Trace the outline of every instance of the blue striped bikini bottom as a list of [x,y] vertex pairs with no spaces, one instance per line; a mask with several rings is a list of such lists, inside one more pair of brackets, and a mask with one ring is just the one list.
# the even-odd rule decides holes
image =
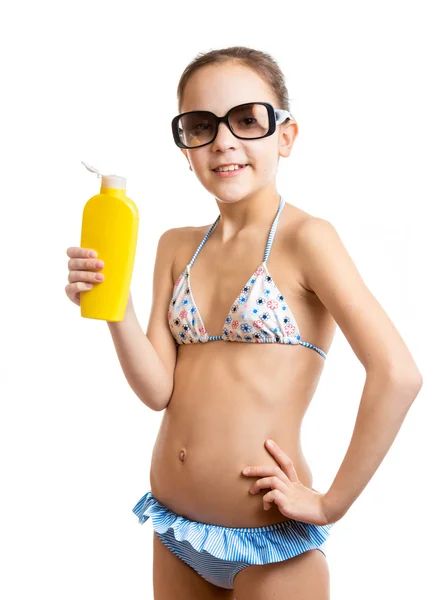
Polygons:
[[176,514],[161,503],[148,491],[132,509],[141,524],[151,517],[155,533],[167,548],[209,582],[221,588],[233,589],[233,580],[238,572],[251,565],[261,565],[286,560],[312,549],[318,549],[326,556],[325,543],[333,524],[319,526],[291,519],[275,524],[252,528],[233,528],[203,523],[191,520]]

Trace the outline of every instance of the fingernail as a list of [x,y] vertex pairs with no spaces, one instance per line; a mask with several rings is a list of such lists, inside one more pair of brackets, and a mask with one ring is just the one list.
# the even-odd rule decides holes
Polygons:
[[90,252],[89,250],[88,256],[91,257],[96,257],[97,255],[97,253],[96,252],[91,250]]
[[250,468],[244,468],[243,470],[243,474],[248,474],[250,472]]
[[271,440],[267,440],[267,445],[271,447],[273,446],[273,441]]

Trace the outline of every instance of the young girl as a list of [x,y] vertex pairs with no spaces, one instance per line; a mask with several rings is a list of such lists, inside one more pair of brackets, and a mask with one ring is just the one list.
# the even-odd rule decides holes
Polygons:
[[[391,321],[365,285],[332,224],[289,203],[275,188],[279,157],[289,157],[299,129],[291,114],[283,75],[271,55],[245,47],[234,47],[201,54],[185,69],[178,86],[178,115],[172,121],[173,139],[202,185],[215,198],[218,215],[210,226],[173,228],[163,233],[158,244],[153,283],[153,301],[146,335],[139,326],[130,295],[125,320],[109,325],[118,356],[131,387],[146,405],[157,411],[165,410],[151,459],[150,488],[132,509],[142,524],[151,517],[153,529],[153,583],[155,600],[188,600],[211,599],[262,600],[277,599],[324,600],[329,598],[329,574],[325,546],[330,530],[362,492],[386,454],[423,382],[411,355]],[[350,446],[329,491],[322,493],[312,488],[312,472],[301,450],[299,431],[317,385],[338,323],[366,371],[366,382]],[[105,267],[88,258],[88,249],[69,249],[71,282],[92,281],[93,271]],[[66,287],[74,302],[85,288],[81,282]]]

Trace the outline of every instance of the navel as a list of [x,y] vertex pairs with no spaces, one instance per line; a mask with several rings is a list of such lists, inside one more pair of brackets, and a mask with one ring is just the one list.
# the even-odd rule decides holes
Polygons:
[[179,453],[179,458],[181,462],[185,462],[186,456],[186,449],[184,448],[182,448]]

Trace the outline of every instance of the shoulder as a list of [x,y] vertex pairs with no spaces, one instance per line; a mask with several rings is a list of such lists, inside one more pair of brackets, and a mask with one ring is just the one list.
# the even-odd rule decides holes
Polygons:
[[204,235],[210,225],[208,226],[188,226],[176,227],[165,230],[160,236],[158,243],[159,244],[165,247],[172,247],[177,249],[188,242],[193,241],[197,238]]
[[314,270],[316,269],[320,270],[322,264],[330,268],[338,260],[344,260],[347,253],[346,249],[342,242],[335,226],[329,220],[304,212],[299,217],[294,219],[294,222],[290,224],[289,235],[291,239],[293,255],[297,260],[300,266],[304,287],[310,291],[315,291]]
[[298,247],[308,250],[316,244],[324,244],[325,247],[330,244],[334,243],[338,244],[339,240],[339,235],[333,223],[321,217],[310,215],[308,217],[301,220],[295,228],[295,240]]
[[316,236],[319,229],[333,227],[333,226],[328,220],[310,213],[288,203],[287,202],[288,207],[287,228],[289,233],[295,241]]
[[287,202],[288,208],[284,228],[284,237],[288,251],[292,252],[291,253],[294,260],[296,256],[296,253],[300,252],[311,243],[315,243],[319,236],[323,234],[324,229],[334,228],[332,224],[325,219],[307,212]]
[[190,253],[194,252],[211,225],[206,225],[202,226],[189,226],[175,227],[164,231],[161,235],[158,242],[158,249],[164,254],[169,255],[173,271],[185,268],[182,264],[187,257],[192,258]]

